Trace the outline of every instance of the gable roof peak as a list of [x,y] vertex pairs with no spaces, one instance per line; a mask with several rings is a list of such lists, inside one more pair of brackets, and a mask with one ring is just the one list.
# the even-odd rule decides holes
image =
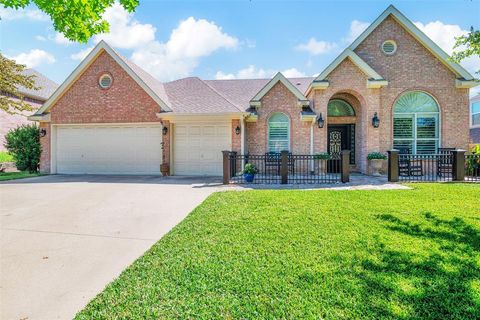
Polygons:
[[275,76],[250,100],[251,104],[258,104],[263,97],[273,88],[273,86],[280,82],[293,94],[294,94],[301,103],[306,104],[308,100],[303,93],[284,76],[281,72],[277,72]]
[[446,53],[423,32],[410,20],[392,4],[391,4],[378,16],[373,23],[358,36],[348,48],[354,51],[384,20],[391,16],[411,35],[447,67],[460,79],[470,81],[474,80],[473,76],[460,65],[460,64],[450,61],[448,54]]

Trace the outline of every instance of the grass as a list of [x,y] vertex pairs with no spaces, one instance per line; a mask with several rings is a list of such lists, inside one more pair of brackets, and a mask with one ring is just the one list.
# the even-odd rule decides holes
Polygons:
[[24,171],[20,171],[22,172],[4,172],[0,173],[0,181],[4,181],[11,180],[26,178],[32,177],[39,176],[39,173],[31,173]]
[[411,190],[357,191],[268,191],[224,192],[214,194],[110,284],[77,315],[75,319],[480,319],[480,185],[466,184],[415,184]]
[[0,163],[7,162],[13,162],[13,156],[9,154],[10,153],[4,151],[0,151]]

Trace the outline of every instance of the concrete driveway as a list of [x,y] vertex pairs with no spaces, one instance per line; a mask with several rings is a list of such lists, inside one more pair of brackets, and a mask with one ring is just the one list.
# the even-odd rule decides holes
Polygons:
[[70,319],[123,270],[148,249],[209,195],[220,188],[218,179],[198,179],[149,177],[105,176],[47,176],[0,183],[1,244],[1,298],[1,319]]

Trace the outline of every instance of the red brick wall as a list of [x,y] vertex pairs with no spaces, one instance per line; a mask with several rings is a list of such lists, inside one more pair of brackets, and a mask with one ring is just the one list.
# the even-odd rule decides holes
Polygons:
[[[354,51],[388,81],[389,85],[381,90],[381,112],[380,143],[382,151],[392,147],[393,131],[391,122],[393,118],[393,106],[396,100],[403,92],[411,90],[422,90],[430,94],[438,101],[441,111],[441,130],[442,146],[447,147],[453,147],[466,148],[468,141],[469,106],[468,97],[468,89],[456,89],[455,84],[456,75],[418,42],[401,26],[390,16],[380,24]],[[397,52],[391,56],[386,55],[379,49],[382,43],[390,38],[397,43]]]
[[167,134],[163,134],[163,131],[162,134],[163,150],[162,155],[162,163],[165,164],[170,164],[170,150],[171,146],[170,142],[171,140],[172,130],[170,122],[168,120],[164,120],[162,121],[164,128],[165,126],[168,130]]
[[275,112],[284,112],[290,119],[290,140],[291,152],[298,154],[310,154],[310,132],[311,122],[302,122],[300,118],[301,109],[297,104],[298,99],[279,81],[261,100],[261,107],[258,108],[258,118],[257,122],[249,122],[246,124],[247,130],[247,152],[251,154],[263,154],[268,151],[268,138],[267,136],[268,120],[271,114]]
[[51,161],[50,163],[51,141],[51,127],[50,123],[42,122],[41,122],[39,126],[40,129],[44,129],[46,130],[46,134],[45,136],[40,138],[40,142],[42,149],[42,151],[40,159],[40,172],[43,173],[50,173],[50,169]]
[[233,121],[232,119],[231,131],[232,147],[232,151],[236,151],[239,155],[241,152],[241,132],[238,136],[235,131],[235,130],[238,126],[239,127],[241,128],[240,121],[241,120],[235,119]]
[[[103,52],[86,70],[57,102],[51,109],[51,123],[110,123],[133,122],[158,122],[159,120],[156,115],[160,108],[154,100],[119,66],[111,56]],[[98,86],[98,79],[104,73],[110,73],[113,78],[113,85],[108,89],[103,89]]]

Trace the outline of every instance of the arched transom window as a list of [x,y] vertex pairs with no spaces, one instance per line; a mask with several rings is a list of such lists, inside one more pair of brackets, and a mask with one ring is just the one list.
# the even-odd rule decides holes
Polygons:
[[269,152],[279,152],[285,150],[289,150],[290,143],[290,122],[288,116],[283,113],[275,113],[270,116],[268,123],[268,148]]
[[419,91],[412,91],[404,94],[398,99],[394,106],[393,128],[394,140],[394,148],[398,149],[403,153],[426,154],[432,154],[436,153],[439,145],[439,108],[437,102],[429,94]]
[[333,99],[329,101],[327,108],[327,113],[328,117],[336,117],[351,116],[355,116],[355,112],[352,106],[345,101],[343,100],[337,99]]

